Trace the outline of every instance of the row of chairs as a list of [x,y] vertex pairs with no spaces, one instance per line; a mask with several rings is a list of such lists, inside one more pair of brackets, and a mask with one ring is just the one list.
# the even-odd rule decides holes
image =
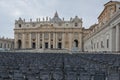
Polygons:
[[[116,54],[117,55],[111,54],[90,54],[84,53],[86,54],[81,53],[77,54],[73,54],[53,53],[36,53],[18,52],[0,52],[0,80],[89,80],[93,78],[94,76],[94,79],[92,80],[100,80],[100,79],[104,80],[106,77],[107,76],[108,78],[110,73],[109,70],[112,71],[116,74],[120,72],[117,72],[120,67],[120,55]],[[98,78],[100,77],[105,77],[103,78]],[[108,69],[109,68],[111,69]]]

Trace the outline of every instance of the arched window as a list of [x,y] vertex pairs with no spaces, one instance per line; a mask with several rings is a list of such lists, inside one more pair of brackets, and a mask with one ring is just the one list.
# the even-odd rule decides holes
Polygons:
[[78,23],[75,23],[75,27],[79,26],[78,25]]
[[19,27],[21,27],[21,24],[19,24]]
[[50,25],[53,26],[53,24]]

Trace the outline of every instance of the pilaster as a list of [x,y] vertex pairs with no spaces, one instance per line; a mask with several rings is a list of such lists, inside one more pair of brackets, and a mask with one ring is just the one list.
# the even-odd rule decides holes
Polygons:
[[53,48],[57,48],[55,46],[56,39],[55,35],[57,34],[55,33],[53,33]]
[[51,42],[50,44],[51,40],[51,37],[49,32],[49,39],[48,44],[48,48],[51,48]]
[[44,32],[42,35],[42,49],[44,49],[45,48],[44,43]]
[[65,49],[65,39],[64,41],[65,37],[64,38],[65,34],[63,32],[62,34],[62,49]]
[[25,49],[25,44],[26,46],[25,41],[25,34],[23,32],[22,37],[22,49]]
[[80,51],[84,50],[83,49],[82,42],[82,35],[83,34],[79,33],[79,38],[78,42]]
[[38,47],[38,34],[36,32],[36,43],[35,41],[36,45],[36,50]]
[[120,34],[119,25],[116,25],[116,51],[120,51],[119,48],[120,44],[119,46],[120,42],[119,44],[120,40],[119,42],[120,35],[119,32]]
[[19,35],[15,34],[15,41],[14,39],[15,46],[14,44],[16,50],[18,47],[18,37],[17,36]]
[[55,45],[56,43],[56,48],[58,48],[58,34],[56,32],[56,42]]
[[31,34],[30,32],[29,34],[29,48],[32,48],[32,44],[30,43],[32,43]]
[[69,33],[69,50],[73,49],[72,48],[72,33]]
[[39,50],[40,46],[40,33],[36,33],[38,34],[38,44],[37,42],[38,45],[37,47]]

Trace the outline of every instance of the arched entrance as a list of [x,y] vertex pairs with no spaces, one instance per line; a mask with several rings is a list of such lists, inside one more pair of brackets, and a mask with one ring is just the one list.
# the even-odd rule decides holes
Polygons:
[[18,40],[18,49],[21,49],[22,43],[22,41],[20,40]]
[[45,42],[45,49],[48,49],[48,42]]
[[60,41],[58,44],[58,48],[61,49],[62,47],[62,43]]
[[35,49],[36,47],[36,43],[34,41],[32,44],[32,48]]
[[74,47],[78,47],[78,40],[74,40]]

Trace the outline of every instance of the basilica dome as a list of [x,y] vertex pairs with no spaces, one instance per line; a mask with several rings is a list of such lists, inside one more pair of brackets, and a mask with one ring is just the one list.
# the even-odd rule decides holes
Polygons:
[[57,11],[54,16],[50,21],[50,22],[57,23],[62,22],[62,21],[59,17]]

